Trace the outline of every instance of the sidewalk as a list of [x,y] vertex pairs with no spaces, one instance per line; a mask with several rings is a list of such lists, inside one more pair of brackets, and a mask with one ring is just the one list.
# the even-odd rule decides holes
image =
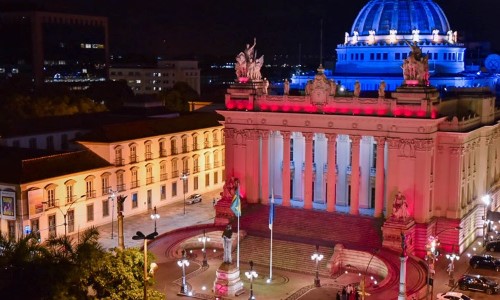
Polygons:
[[[186,213],[184,216],[184,208],[183,201],[171,203],[163,203],[167,201],[156,201],[152,204],[157,206],[157,212],[160,216],[156,223],[158,233],[160,234],[180,228],[201,224],[213,224],[215,213],[213,206],[213,198],[219,199],[220,190],[216,190],[202,195],[202,202],[185,206]],[[126,248],[133,247],[142,247],[143,241],[131,240],[138,230],[146,234],[154,232],[155,223],[150,217],[153,212],[152,210],[134,215],[125,215],[123,223],[124,231],[124,243]],[[100,233],[100,237],[99,241],[105,249],[110,249],[118,246],[118,237],[117,220],[115,215],[113,226],[111,223],[97,227]]]

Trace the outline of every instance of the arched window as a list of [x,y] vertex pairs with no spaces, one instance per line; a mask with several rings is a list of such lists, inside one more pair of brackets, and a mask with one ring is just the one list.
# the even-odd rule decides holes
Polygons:
[[193,144],[193,151],[199,150],[199,141],[198,143],[199,135],[196,133],[195,132],[192,136]]
[[118,170],[117,172],[116,170],[116,174],[117,190],[118,192],[125,191],[126,188],[125,183],[124,177],[125,171],[123,170]]
[[85,178],[86,186],[86,195],[87,199],[94,198],[96,197],[96,193],[94,184],[95,176],[91,175],[92,176],[88,176]]
[[139,183],[139,178],[138,171],[139,173],[138,167],[134,167],[130,169],[131,173],[131,187],[132,189],[137,188],[140,186]]
[[138,162],[137,153],[137,145],[134,143],[129,145],[130,157],[130,163],[136,163]]
[[175,158],[171,160],[171,166],[172,178],[176,178],[179,177],[178,166],[177,167],[178,160],[179,159]]
[[56,200],[56,189],[57,185],[55,184],[49,184],[44,188],[45,190],[45,194],[46,196],[45,201],[47,205],[47,207],[51,208],[54,207],[59,206],[58,200]]
[[145,159],[147,160],[151,160],[152,158],[152,142],[148,140],[144,143],[145,145]]
[[154,182],[153,173],[153,164],[149,164],[147,165],[146,166],[146,184],[152,184]]

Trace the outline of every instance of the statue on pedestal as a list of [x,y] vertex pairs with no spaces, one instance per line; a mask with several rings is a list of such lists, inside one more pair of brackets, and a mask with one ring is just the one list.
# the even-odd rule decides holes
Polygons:
[[231,256],[232,248],[232,234],[233,234],[231,225],[227,225],[225,230],[224,230],[222,235],[223,241],[224,252],[223,259],[223,263],[228,264],[232,264],[232,254]]
[[393,209],[392,218],[396,219],[398,221],[400,220],[405,221],[409,216],[408,210],[408,206],[406,201],[406,197],[400,192],[398,192],[398,193],[395,197],[393,205]]
[[235,66],[236,76],[242,81],[243,78],[253,80],[261,80],[262,78],[260,71],[264,63],[264,56],[257,58],[255,49],[256,43],[255,37],[253,45],[247,44],[245,50],[239,53],[236,57],[236,62]]
[[285,78],[284,83],[284,89],[283,94],[285,95],[289,95],[290,87],[290,83],[287,78],[286,80]]
[[357,80],[356,79],[354,86],[354,97],[358,97],[360,96],[361,88],[360,82]]
[[418,46],[417,42],[411,43],[405,42],[412,48],[408,56],[404,61],[401,67],[403,70],[403,76],[406,82],[413,81],[420,85],[429,85],[429,77],[428,56],[422,54],[422,49]]
[[379,86],[378,93],[378,95],[380,98],[384,98],[385,96],[385,91],[386,85],[385,81],[382,80]]

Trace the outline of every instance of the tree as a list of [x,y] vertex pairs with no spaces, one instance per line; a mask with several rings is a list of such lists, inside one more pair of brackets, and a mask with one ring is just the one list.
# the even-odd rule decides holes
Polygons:
[[185,82],[178,82],[174,84],[173,88],[159,93],[158,97],[168,110],[174,111],[185,112],[189,111],[189,101],[195,101],[199,100],[199,96],[197,92],[193,89]]
[[[28,235],[16,241],[0,235],[0,295],[6,299],[112,299],[140,300],[143,296],[143,253],[138,249],[129,249],[112,253],[106,252],[98,242],[99,234],[98,230],[93,227],[80,234],[76,242],[71,236],[52,237],[42,246],[35,235]],[[161,293],[152,289],[148,289],[148,299],[165,299]],[[29,288],[25,287],[29,282]]]

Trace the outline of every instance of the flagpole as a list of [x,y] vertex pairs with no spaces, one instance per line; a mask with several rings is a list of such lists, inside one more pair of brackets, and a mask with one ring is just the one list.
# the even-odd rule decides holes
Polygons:
[[273,251],[272,253],[273,245],[273,239],[274,219],[274,190],[272,187],[272,195],[270,205],[270,211],[269,224],[271,232],[270,237],[270,263],[269,280],[269,284],[272,280],[272,270],[273,260],[272,262],[273,256]]
[[240,254],[240,217],[238,213],[237,222],[237,255],[237,267],[239,270]]
[[273,251],[272,253],[273,245],[273,227],[275,226],[272,226],[271,229],[271,233],[270,250],[270,270],[269,281],[272,281],[272,269],[273,261],[272,263],[273,255]]

